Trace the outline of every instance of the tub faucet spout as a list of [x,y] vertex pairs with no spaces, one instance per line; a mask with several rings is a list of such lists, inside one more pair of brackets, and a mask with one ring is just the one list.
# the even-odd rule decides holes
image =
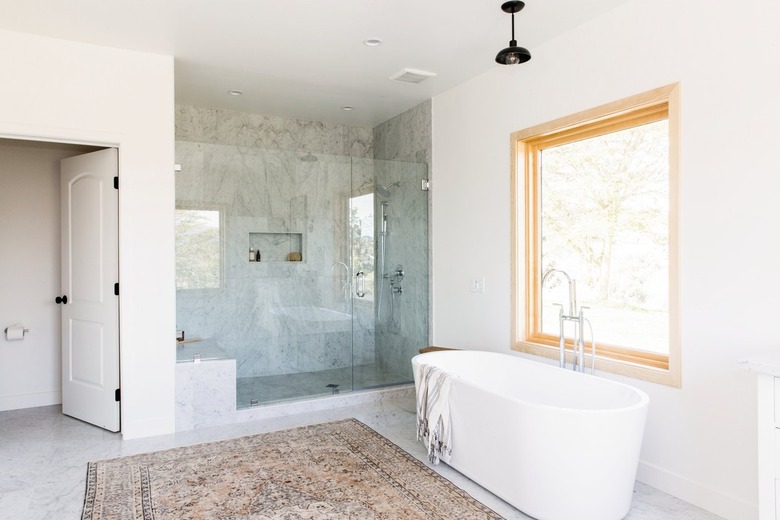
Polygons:
[[[568,283],[568,314],[564,312],[564,308],[562,304],[557,303],[553,304],[559,307],[559,363],[561,368],[565,368],[566,341],[564,331],[565,321],[574,321],[573,358],[572,368],[584,373],[584,325],[586,321],[590,327],[590,322],[584,317],[583,310],[589,307],[578,307],[576,299],[576,280],[572,279],[565,271],[551,267],[543,276],[541,282],[541,287],[543,288],[548,277],[553,274],[557,273],[564,276]],[[595,372],[595,340],[592,339],[592,368],[591,373]],[[591,337],[593,336],[591,327]]]
[[542,277],[541,286],[544,287],[545,281],[551,274],[558,273],[564,276],[568,282],[569,310],[569,316],[575,316],[577,311],[576,294],[576,280],[573,280],[565,271],[551,267]]

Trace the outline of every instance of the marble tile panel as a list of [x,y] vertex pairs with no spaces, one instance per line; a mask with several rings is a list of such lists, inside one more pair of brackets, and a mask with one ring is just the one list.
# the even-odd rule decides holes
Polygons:
[[182,140],[239,146],[263,149],[305,152],[331,155],[369,157],[373,156],[373,129],[286,118],[216,109],[177,105],[176,110],[176,138]]
[[374,145],[374,158],[385,160],[398,160],[416,162],[430,163],[432,144],[431,116],[432,104],[429,100],[375,127],[373,131]]
[[184,105],[175,105],[175,134],[177,140],[188,141],[212,143],[217,142],[217,109],[197,107]]
[[6,519],[16,519],[23,518],[27,510],[33,494],[35,490],[33,485],[20,491],[7,491],[9,492],[0,491],[0,510]]
[[222,359],[192,363],[178,363],[176,367],[176,430],[180,431],[211,426],[224,423],[236,410],[236,363],[234,359]]

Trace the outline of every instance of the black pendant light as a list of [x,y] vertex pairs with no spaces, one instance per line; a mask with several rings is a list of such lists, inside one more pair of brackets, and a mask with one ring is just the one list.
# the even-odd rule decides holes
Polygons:
[[530,52],[526,49],[522,47],[518,47],[515,39],[514,30],[514,13],[518,12],[523,9],[525,5],[523,1],[515,0],[504,2],[501,7],[503,11],[512,15],[512,38],[509,43],[509,47],[505,48],[498,53],[496,57],[496,62],[505,65],[510,65],[523,63],[528,61],[531,57]]

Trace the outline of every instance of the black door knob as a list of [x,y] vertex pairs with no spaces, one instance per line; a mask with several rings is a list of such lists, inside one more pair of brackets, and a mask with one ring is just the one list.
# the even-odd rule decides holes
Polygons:
[[65,295],[61,296],[63,297],[57,296],[55,299],[55,303],[60,304],[67,304],[68,300],[67,296]]

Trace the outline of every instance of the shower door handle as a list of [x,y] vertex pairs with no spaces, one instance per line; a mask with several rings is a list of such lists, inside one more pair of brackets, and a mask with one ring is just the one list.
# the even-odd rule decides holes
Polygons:
[[365,296],[365,274],[362,270],[356,274],[356,293],[357,297],[362,298]]

